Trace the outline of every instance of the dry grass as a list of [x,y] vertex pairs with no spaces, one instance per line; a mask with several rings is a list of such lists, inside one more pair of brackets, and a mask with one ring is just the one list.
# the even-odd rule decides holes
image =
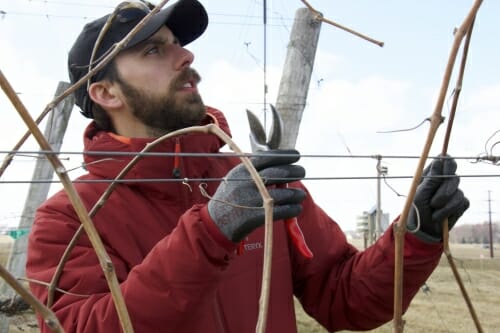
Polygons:
[[[431,291],[426,293],[420,291],[415,298],[404,316],[405,324],[405,332],[450,333],[464,333],[477,332],[476,328],[456,281],[444,255],[440,264],[430,277],[427,283]],[[489,249],[485,249],[478,245],[452,244],[451,250],[461,277],[479,319],[484,332],[500,332],[500,259],[489,259]],[[323,333],[328,332],[306,315],[299,305],[297,309],[299,333]],[[368,332],[377,333],[393,333],[392,323],[387,323],[381,327]]]
[[13,244],[13,240],[10,236],[0,235],[0,264],[1,264],[5,266],[6,264]]
[[[467,307],[449,267],[442,265],[437,268],[428,281],[428,285],[431,291],[429,293],[419,292],[404,317],[406,323],[405,332],[448,333],[467,333],[477,331],[472,320]],[[495,269],[473,270],[461,270],[461,275],[470,298],[478,316],[484,332],[500,332],[500,299],[499,276],[500,268]],[[298,318],[299,332],[303,333],[310,332],[322,333],[327,331],[323,329],[311,319],[298,307]],[[392,332],[392,324],[388,323],[380,328],[370,331],[374,333],[387,333]]]
[[[427,293],[419,292],[404,317],[406,324],[404,332],[448,333],[467,333],[477,331],[446,259],[443,257],[440,264],[429,279],[427,284],[431,291]],[[500,259],[489,259],[490,251],[477,245],[452,244],[451,248],[462,279],[482,325],[484,332],[500,332]],[[300,333],[323,333],[328,332],[304,313],[299,305],[297,305],[297,324]],[[17,317],[13,321],[9,332],[14,333],[20,332],[29,333],[35,333],[39,331],[21,323],[33,318]],[[0,263],[5,265],[12,245],[12,239],[6,236],[0,236]],[[392,333],[392,325],[389,323],[370,332],[373,333]]]

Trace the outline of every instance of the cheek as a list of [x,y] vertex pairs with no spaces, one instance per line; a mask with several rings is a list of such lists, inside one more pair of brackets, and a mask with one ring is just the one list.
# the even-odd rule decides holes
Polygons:
[[172,82],[175,78],[176,72],[170,69],[172,65],[169,59],[159,58],[155,59],[149,59],[140,63],[130,61],[121,63],[120,74],[121,78],[126,82],[137,89],[153,93],[163,91],[170,88]]
[[170,89],[171,85],[175,78],[173,73],[161,67],[157,67],[150,72],[143,73],[143,77],[141,79],[143,89],[144,88],[150,89],[152,91],[165,91],[165,89]]

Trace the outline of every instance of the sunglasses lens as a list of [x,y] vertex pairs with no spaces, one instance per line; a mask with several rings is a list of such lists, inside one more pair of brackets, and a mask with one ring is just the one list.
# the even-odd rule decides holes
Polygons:
[[127,23],[136,20],[140,19],[145,16],[150,12],[150,8],[144,3],[140,2],[124,2],[117,6],[117,8],[120,8],[117,16],[117,20],[122,23]]
[[137,20],[143,17],[148,13],[138,8],[129,8],[123,10],[119,12],[117,16],[117,20],[121,23],[127,23],[132,21]]

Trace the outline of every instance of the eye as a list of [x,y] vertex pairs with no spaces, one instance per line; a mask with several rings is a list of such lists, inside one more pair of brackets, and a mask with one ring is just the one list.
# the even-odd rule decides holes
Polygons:
[[152,46],[150,47],[145,50],[145,55],[149,55],[158,54],[159,52],[159,47],[157,46]]

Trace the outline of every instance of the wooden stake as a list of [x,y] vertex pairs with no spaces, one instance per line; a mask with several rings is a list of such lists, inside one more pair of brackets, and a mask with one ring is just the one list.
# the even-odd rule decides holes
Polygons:
[[[44,134],[53,147],[55,151],[59,151],[63,141],[64,136],[74,103],[74,98],[70,96],[51,113],[47,123]],[[50,187],[50,183],[32,183],[29,188],[21,218],[19,223],[18,228],[23,229],[31,229],[33,222],[36,209],[46,200]],[[7,270],[14,276],[19,278],[25,276],[25,272],[27,245],[27,235],[14,240],[14,242],[7,265]],[[52,179],[54,172],[50,163],[41,155],[36,162],[32,179],[35,180],[48,179]],[[0,333],[7,333],[9,329],[9,320],[8,316],[0,315],[1,321]],[[8,284],[2,284],[0,294],[9,298],[15,295],[14,290],[8,287]],[[69,87],[69,83],[64,82],[60,82],[56,90],[55,96],[57,96]]]
[[296,143],[302,116],[305,106],[311,77],[313,69],[314,61],[321,28],[321,21],[317,20],[309,10],[305,8],[301,8],[296,11],[294,24],[291,32],[289,44],[279,88],[276,105],[276,109],[280,114],[283,121],[283,128],[285,128],[280,146],[280,148],[294,148]]

